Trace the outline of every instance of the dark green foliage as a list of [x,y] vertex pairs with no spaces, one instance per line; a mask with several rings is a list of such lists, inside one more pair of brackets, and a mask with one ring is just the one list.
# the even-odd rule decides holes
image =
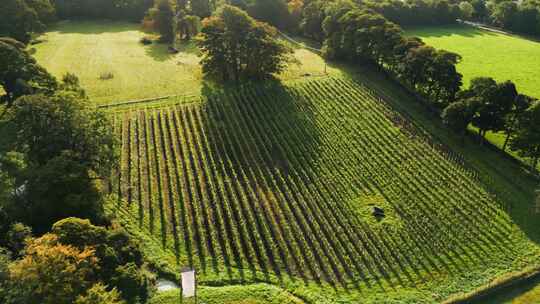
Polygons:
[[95,254],[99,261],[100,269],[98,273],[99,280],[121,292],[123,298],[132,304],[137,299],[144,302],[150,295],[151,278],[145,269],[141,251],[140,245],[129,236],[126,231],[121,228],[116,228],[109,230],[103,227],[96,226],[92,225],[89,221],[76,218],[67,218],[54,224],[51,232],[58,235],[60,243],[74,246],[81,249],[87,246],[95,247]]
[[[19,189],[17,195],[6,202],[6,211],[13,220],[17,220],[29,225],[37,232],[46,231],[55,221],[68,216],[77,216],[91,219],[97,222],[103,222],[102,200],[97,182],[100,177],[108,177],[116,161],[115,141],[107,118],[99,111],[87,104],[86,100],[76,93],[61,91],[50,97],[43,95],[30,95],[19,98],[17,103],[8,111],[9,122],[6,126],[11,138],[5,150],[18,152],[23,156],[24,164],[7,166],[9,175],[16,180],[15,189]],[[72,77],[67,77],[67,82],[73,86],[77,81]]]
[[160,40],[163,42],[172,42],[174,35],[173,30],[173,26],[174,12],[169,0],[157,0],[155,6],[149,10],[147,14],[147,18],[152,21],[154,30],[158,32],[161,35]]
[[389,22],[382,16],[372,11],[356,7],[348,2],[336,2],[325,11],[327,15],[322,25],[326,37],[323,50],[326,56],[333,59],[346,60],[352,62],[360,62],[373,64],[389,72],[412,90],[427,98],[436,111],[440,111],[453,101],[462,84],[462,75],[457,72],[456,65],[461,58],[458,54],[436,49],[425,45],[418,39],[403,37],[400,27],[393,23]]
[[196,16],[203,18],[209,17],[212,13],[212,6],[210,2],[210,0],[192,0],[190,1],[191,7],[191,13]]
[[473,105],[476,103],[474,100],[467,100],[455,102],[447,106],[442,113],[441,117],[445,125],[457,133],[462,135],[466,131],[467,127],[470,123],[474,113]]
[[540,101],[535,101],[531,106],[520,115],[518,117],[515,132],[510,139],[510,148],[518,153],[521,157],[530,157],[532,160],[532,167],[536,169],[540,155]]
[[254,0],[247,6],[247,12],[254,18],[260,21],[266,22],[276,27],[281,29],[285,29],[289,26],[289,22],[290,18],[288,9],[287,4],[284,0]]
[[47,72],[44,68],[40,66],[32,56],[22,48],[18,41],[3,38],[0,42],[0,83],[7,95],[0,96],[0,102],[6,102],[9,106],[19,97],[24,95],[42,93],[48,95],[52,94],[57,89],[57,83],[54,77]]
[[27,180],[24,193],[14,201],[10,210],[14,217],[32,226],[39,233],[47,231],[52,223],[68,216],[75,216],[92,219],[95,223],[104,223],[103,203],[95,182],[90,175],[86,166],[80,163],[72,153],[66,152],[52,158],[42,165],[31,165],[26,172]]
[[16,258],[21,256],[23,252],[22,251],[26,245],[26,240],[32,236],[32,229],[29,227],[21,223],[16,223],[11,225],[10,229],[6,235],[8,247],[13,254]]
[[30,8],[35,11],[39,21],[45,25],[48,25],[56,20],[56,11],[50,0],[24,0]]
[[[91,106],[87,100],[72,92],[61,91],[50,97],[42,95],[23,96],[10,111],[10,126],[16,134],[16,138],[12,144],[14,150],[24,153],[30,164],[44,165],[52,159],[59,156],[72,158],[79,164],[86,167],[99,177],[108,177],[116,159],[116,153],[114,146],[116,141],[112,134],[110,123],[104,113]],[[70,150],[69,157],[64,151]]]
[[391,21],[404,26],[437,25],[456,23],[456,19],[460,17],[460,11],[458,5],[446,0],[421,0],[413,1],[391,0],[385,0],[381,1],[375,0],[365,1],[365,5],[381,14]]
[[25,0],[2,0],[0,3],[0,36],[8,36],[16,39],[24,43],[28,43],[31,38],[31,33],[36,32],[43,31],[45,27],[43,23],[39,19],[38,13],[28,5]]
[[486,131],[492,131],[497,132],[505,129],[506,121],[506,117],[510,112],[518,94],[514,84],[508,81],[502,83],[498,83],[491,78],[480,77],[482,78],[476,78],[471,81],[470,89],[461,93],[463,98],[467,98],[476,97],[475,109],[475,113],[472,119],[472,124],[480,130],[480,135],[485,136]]
[[283,70],[291,52],[290,49],[275,39],[276,30],[267,24],[256,21],[245,12],[234,6],[226,5],[214,16],[205,20],[198,43],[203,55],[202,65],[204,74],[220,78],[225,81],[233,80],[237,82],[242,78],[264,78]]

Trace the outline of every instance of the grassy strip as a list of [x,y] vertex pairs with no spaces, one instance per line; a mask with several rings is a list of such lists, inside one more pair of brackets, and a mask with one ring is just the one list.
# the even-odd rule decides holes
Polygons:
[[519,285],[524,284],[540,276],[540,266],[534,266],[536,267],[531,267],[519,272],[512,272],[497,278],[487,284],[480,287],[470,292],[453,296],[442,303],[443,304],[453,304],[470,303],[473,301],[483,300],[492,295],[496,292],[507,288],[516,287]]
[[[235,303],[250,304],[301,304],[306,302],[301,300],[280,288],[272,285],[262,284],[242,285],[233,285],[221,287],[209,287],[203,286],[198,289],[198,299],[200,303],[211,304],[231,304]],[[180,299],[180,293],[177,289],[157,294],[151,299],[149,304],[161,304],[184,303],[194,303],[194,300],[184,300]]]

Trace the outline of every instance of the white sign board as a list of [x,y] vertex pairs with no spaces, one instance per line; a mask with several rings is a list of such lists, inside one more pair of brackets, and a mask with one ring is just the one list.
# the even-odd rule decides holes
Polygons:
[[185,298],[195,297],[196,287],[196,282],[195,271],[193,270],[188,270],[190,271],[185,271],[181,273],[182,285],[182,296]]

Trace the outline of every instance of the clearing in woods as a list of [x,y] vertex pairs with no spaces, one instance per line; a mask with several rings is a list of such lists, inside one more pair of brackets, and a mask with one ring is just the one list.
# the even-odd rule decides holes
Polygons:
[[[397,111],[377,94],[354,80],[330,77],[283,86],[277,82],[231,90],[206,92],[199,102],[185,105],[175,103],[147,109],[120,108],[114,113],[115,130],[122,143],[121,170],[111,178],[110,190],[124,199],[113,208],[125,224],[144,235],[156,259],[170,265],[191,265],[199,269],[203,284],[265,281],[278,284],[311,303],[336,303],[379,302],[390,300],[409,300],[416,303],[440,301],[454,293],[470,290],[508,271],[539,262],[538,231],[534,224],[539,218],[529,212],[533,207],[529,181],[516,174],[514,182],[522,183],[523,189],[454,152]],[[373,207],[384,208],[385,216],[377,219],[372,216]]]

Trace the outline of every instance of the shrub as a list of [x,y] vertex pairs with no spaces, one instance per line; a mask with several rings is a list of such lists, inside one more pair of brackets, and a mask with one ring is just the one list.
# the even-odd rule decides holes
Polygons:
[[114,74],[111,72],[103,72],[102,74],[101,72],[99,79],[102,80],[109,80],[114,78]]
[[145,36],[140,39],[140,43],[144,45],[149,45],[153,43],[153,40],[149,37]]

